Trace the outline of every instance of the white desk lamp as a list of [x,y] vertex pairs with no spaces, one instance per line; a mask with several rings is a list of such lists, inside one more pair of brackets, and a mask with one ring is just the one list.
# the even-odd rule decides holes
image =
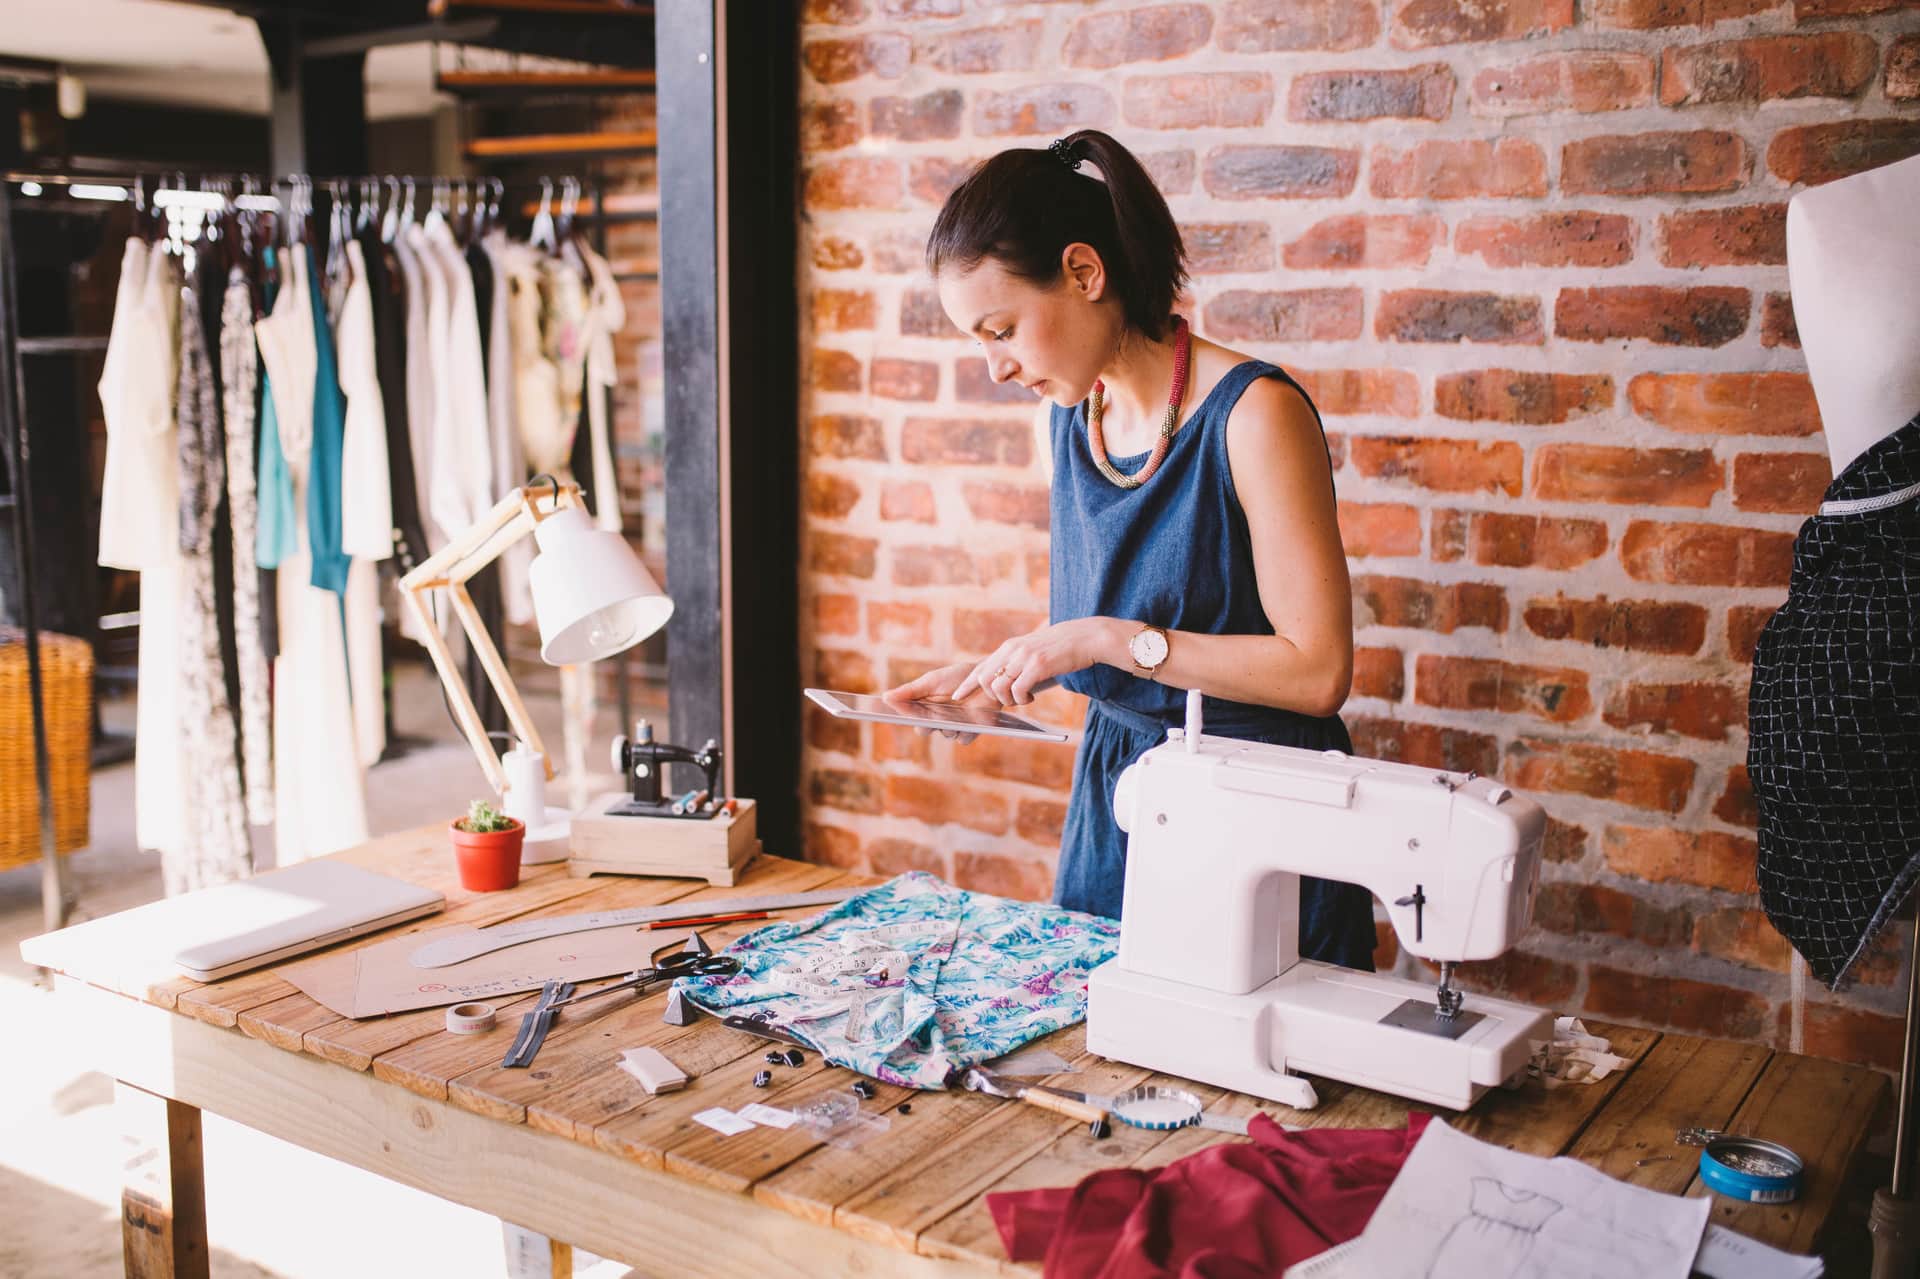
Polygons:
[[[545,783],[555,775],[542,739],[467,591],[466,582],[530,532],[540,548],[528,571],[543,660],[557,667],[599,660],[629,648],[661,630],[675,608],[621,534],[597,528],[590,520],[578,485],[534,482],[507,495],[488,514],[402,578],[399,585],[449,697],[454,715],[507,813],[527,824],[524,862],[559,860],[567,855],[569,812],[545,804]],[[434,620],[428,594],[443,588],[504,709],[519,744],[502,759],[497,756],[453,656]]]

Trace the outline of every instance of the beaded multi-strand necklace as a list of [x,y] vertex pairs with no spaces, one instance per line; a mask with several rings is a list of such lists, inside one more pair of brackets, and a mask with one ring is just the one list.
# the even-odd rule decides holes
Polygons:
[[1104,408],[1104,383],[1096,380],[1090,395],[1087,417],[1088,439],[1093,461],[1102,474],[1115,485],[1128,490],[1137,489],[1151,478],[1166,456],[1176,427],[1187,384],[1191,346],[1190,331],[1183,317],[1175,316],[1173,320],[1175,342],[1174,367],[1170,396],[1160,432],[1147,460],[1140,470],[1129,475],[1118,470],[1108,456],[1102,428]]

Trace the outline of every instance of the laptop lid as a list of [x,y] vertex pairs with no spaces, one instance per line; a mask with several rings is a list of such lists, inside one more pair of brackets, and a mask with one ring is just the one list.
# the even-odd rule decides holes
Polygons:
[[436,913],[446,904],[442,893],[343,862],[320,859],[260,874],[250,879],[177,896],[144,909],[165,911],[165,932],[173,946],[172,959],[182,974],[203,981],[217,980],[398,923]]

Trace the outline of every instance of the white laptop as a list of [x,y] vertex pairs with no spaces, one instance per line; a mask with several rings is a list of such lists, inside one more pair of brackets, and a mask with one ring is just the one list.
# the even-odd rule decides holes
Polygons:
[[251,879],[187,893],[73,925],[20,942],[20,953],[28,962],[57,971],[78,973],[100,985],[135,988],[177,973],[207,982],[264,966],[362,934],[438,912],[445,906],[441,893],[334,860],[316,860],[257,875]]
[[214,981],[443,910],[445,901],[442,893],[335,860],[315,860],[260,874],[251,879],[184,894],[142,909],[168,908],[165,922],[175,964],[182,974],[201,981]]

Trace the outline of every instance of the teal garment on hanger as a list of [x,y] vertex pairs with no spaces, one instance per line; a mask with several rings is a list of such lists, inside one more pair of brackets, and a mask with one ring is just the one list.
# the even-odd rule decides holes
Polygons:
[[[297,549],[292,477],[281,448],[279,429],[269,379],[263,361],[259,377],[258,504],[255,557],[261,569],[277,569],[285,557]],[[264,303],[270,312],[277,293],[274,247],[268,246],[262,251],[266,270],[263,285]]]
[[326,303],[322,269],[311,244],[304,246],[308,262],[316,355],[313,431],[307,485],[307,524],[312,561],[311,585],[344,596],[351,562],[343,550],[341,500],[345,399],[339,383],[336,351]]

